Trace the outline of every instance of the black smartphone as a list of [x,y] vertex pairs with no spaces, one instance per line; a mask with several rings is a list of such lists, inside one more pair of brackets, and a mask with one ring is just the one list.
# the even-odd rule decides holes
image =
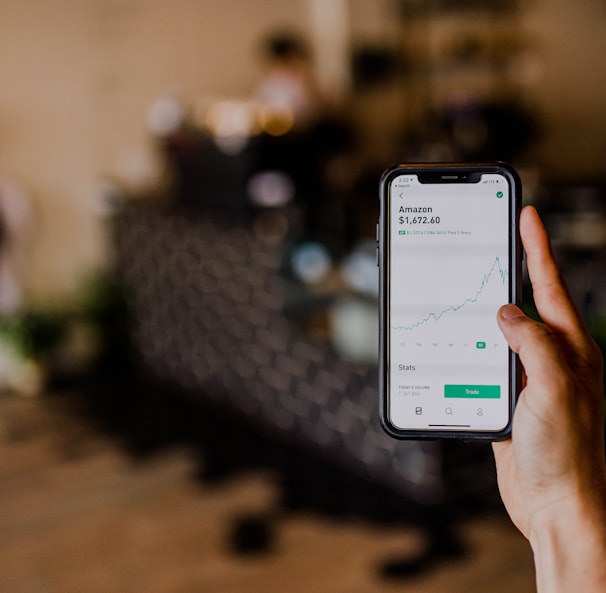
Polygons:
[[521,183],[514,169],[503,163],[481,164],[403,164],[392,167],[383,174],[380,184],[380,215],[378,228],[380,279],[380,304],[379,387],[382,425],[389,434],[397,438],[446,438],[500,440],[509,437],[516,399],[521,386],[521,372],[518,358],[509,348],[497,324],[497,309],[505,303],[519,303],[521,299],[521,249],[518,226],[521,203]]

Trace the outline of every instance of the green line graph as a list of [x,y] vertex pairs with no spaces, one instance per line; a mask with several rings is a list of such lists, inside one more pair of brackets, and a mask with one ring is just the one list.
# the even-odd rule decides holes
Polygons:
[[488,272],[484,274],[478,289],[474,294],[463,300],[460,304],[449,306],[439,312],[431,312],[421,319],[409,325],[392,325],[393,330],[411,331],[418,328],[431,321],[438,321],[447,314],[459,311],[469,304],[476,303],[481,296],[489,282],[494,277],[499,278],[504,285],[508,277],[508,270],[501,265],[501,259],[497,256],[494,260]]

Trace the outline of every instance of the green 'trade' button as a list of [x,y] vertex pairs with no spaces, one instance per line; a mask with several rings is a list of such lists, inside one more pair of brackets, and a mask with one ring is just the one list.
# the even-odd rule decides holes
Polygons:
[[447,398],[459,398],[482,399],[498,399],[501,397],[500,393],[501,389],[499,385],[444,385],[444,396]]

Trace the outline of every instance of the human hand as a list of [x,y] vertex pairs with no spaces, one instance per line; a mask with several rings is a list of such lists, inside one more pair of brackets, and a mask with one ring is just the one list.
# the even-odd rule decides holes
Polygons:
[[604,479],[604,443],[602,362],[600,351],[588,334],[567,292],[554,261],[546,232],[534,208],[526,207],[521,214],[520,228],[536,305],[544,324],[533,321],[512,304],[502,307],[498,315],[498,323],[512,349],[519,354],[526,376],[526,384],[519,398],[514,417],[512,440],[494,444],[501,494],[516,526],[528,537],[535,513],[543,511],[563,498]]
[[[583,536],[601,556],[601,567],[606,563],[606,470],[604,458],[604,437],[602,359],[599,349],[586,330],[561,278],[552,254],[547,233],[533,207],[525,207],[520,216],[520,229],[536,306],[544,323],[533,321],[514,305],[506,305],[499,310],[498,323],[511,348],[518,353],[525,372],[525,386],[520,395],[515,412],[511,440],[493,444],[500,492],[506,508],[515,524],[530,541],[535,553],[538,575],[544,562],[537,560],[537,549],[546,549],[545,538],[561,530],[556,539],[562,544],[566,539],[580,551],[583,546],[575,536]],[[561,560],[551,557],[548,563],[553,570]],[[591,531],[590,524],[598,529]]]

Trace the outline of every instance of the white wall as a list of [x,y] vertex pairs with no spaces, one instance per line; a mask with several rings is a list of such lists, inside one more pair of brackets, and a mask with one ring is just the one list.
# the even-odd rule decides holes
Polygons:
[[143,117],[150,103],[161,94],[187,95],[208,92],[226,96],[246,93],[257,72],[259,39],[275,26],[290,25],[305,30],[309,25],[309,11],[305,0],[169,0],[47,0],[43,2],[0,0],[0,169],[23,184],[31,192],[38,218],[35,242],[28,274],[28,288],[34,299],[50,299],[70,293],[85,273],[103,261],[105,249],[100,224],[94,213],[94,196],[99,179],[109,176],[134,176],[151,154]]

